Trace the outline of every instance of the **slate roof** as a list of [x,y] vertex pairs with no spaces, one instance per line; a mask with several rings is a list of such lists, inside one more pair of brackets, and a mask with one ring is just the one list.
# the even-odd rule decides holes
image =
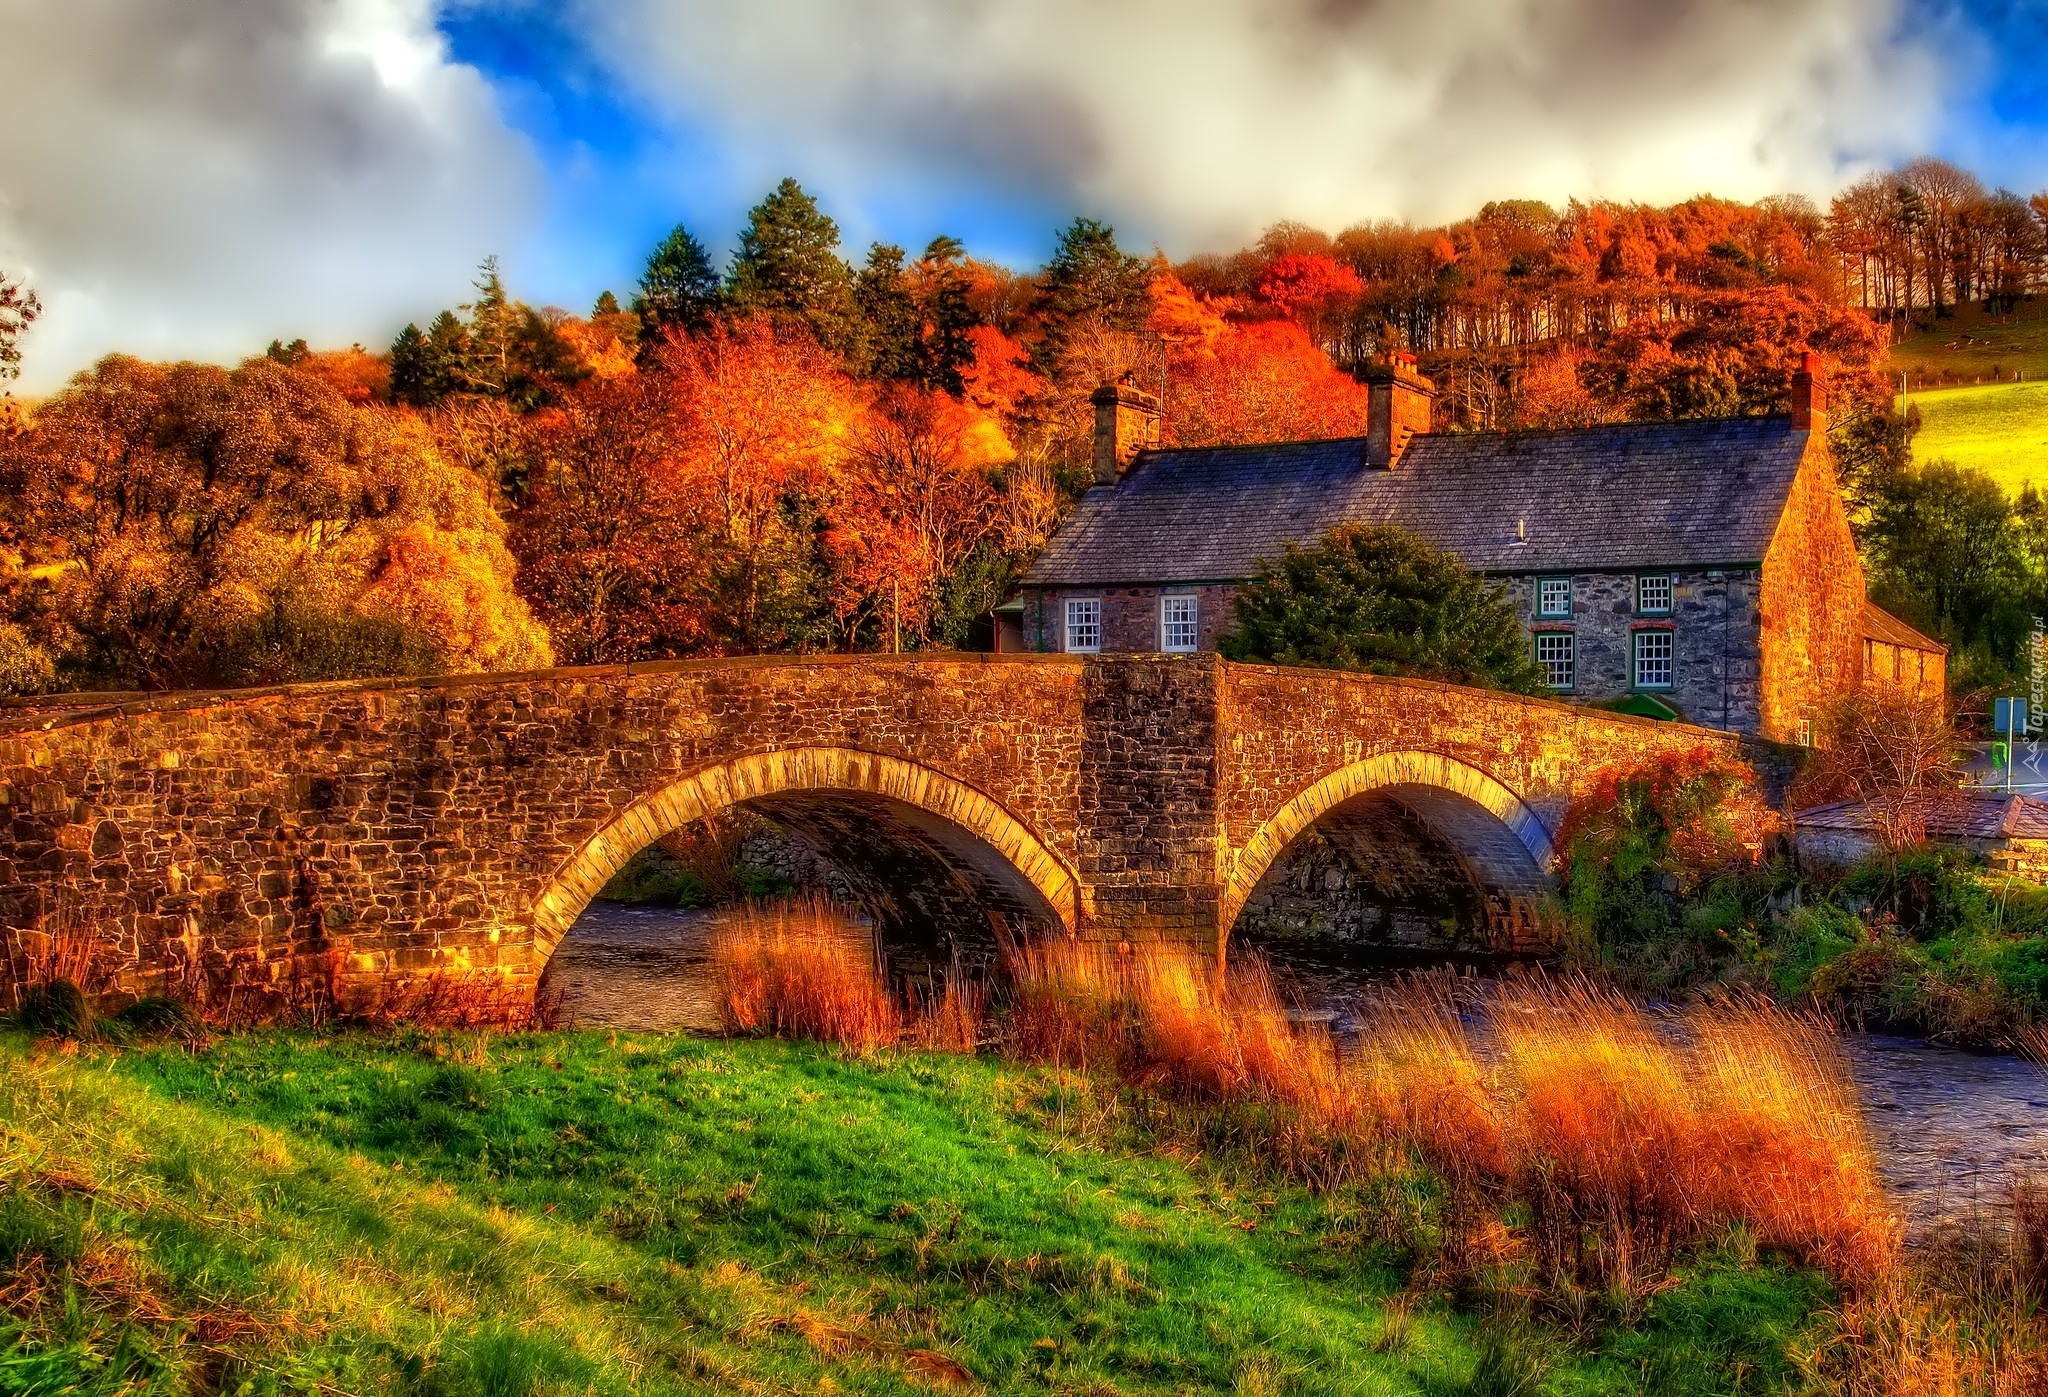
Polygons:
[[[1930,837],[1948,839],[1988,839],[2003,838],[2048,839],[2048,802],[2002,791],[1965,789],[1930,793],[1916,801]],[[1859,801],[1841,801],[1794,813],[1793,821],[1797,829],[1868,833],[1872,827],[1868,811]]]
[[1866,600],[1863,611],[1863,635],[1868,639],[1902,648],[1937,653],[1947,653],[1949,646],[1925,635],[1894,616]]
[[[1429,434],[1415,437],[1393,470],[1368,468],[1362,438],[1238,447],[1154,450],[1141,453],[1118,485],[1092,489],[1026,576],[1026,586],[1089,586],[1232,581],[1248,577],[1286,541],[1311,542],[1337,522],[1398,523],[1452,550],[1467,566],[1486,572],[1621,571],[1663,566],[1751,565],[1763,560],[1809,439],[1785,417],[1758,417],[1516,433]],[[1518,522],[1526,526],[1526,543],[1516,543]]]

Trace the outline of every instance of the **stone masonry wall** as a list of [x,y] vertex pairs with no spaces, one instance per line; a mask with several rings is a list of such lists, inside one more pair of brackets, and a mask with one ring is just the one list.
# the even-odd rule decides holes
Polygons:
[[1136,587],[1032,591],[1025,599],[1024,642],[1028,649],[1049,653],[1063,651],[1066,598],[1098,598],[1102,603],[1103,632],[1100,653],[1156,653],[1160,646],[1160,598],[1169,593],[1197,598],[1197,650],[1214,651],[1217,638],[1233,624],[1232,600],[1237,587],[1229,583],[1170,587]]
[[1753,569],[1667,569],[1674,579],[1671,613],[1667,615],[1640,615],[1636,608],[1637,573],[1582,573],[1571,576],[1572,608],[1569,617],[1547,618],[1535,615],[1538,580],[1556,573],[1511,576],[1506,580],[1509,597],[1523,623],[1533,632],[1564,631],[1575,635],[1575,683],[1568,696],[1580,702],[1622,697],[1634,691],[1634,632],[1646,629],[1670,630],[1674,638],[1673,688],[1649,690],[1679,710],[1689,722],[1747,734],[1757,731],[1759,690],[1757,656],[1759,573]]
[[1665,748],[1732,741],[1725,735],[1443,685],[1246,666],[1200,657],[880,657],[734,661],[173,696],[92,710],[14,711],[0,718],[0,927],[17,974],[23,949],[71,927],[95,938],[132,992],[267,985],[311,971],[347,986],[481,970],[531,984],[560,925],[624,858],[664,833],[655,814],[680,791],[711,790],[868,858],[870,873],[913,868],[921,886],[897,890],[903,911],[942,914],[1035,903],[1089,935],[1173,934],[1216,945],[1249,888],[1308,825],[1315,793],[1363,794],[1378,781],[1409,815],[1424,819],[1458,864],[1482,876],[1496,923],[1542,884],[1532,857],[1573,786],[1601,764]]

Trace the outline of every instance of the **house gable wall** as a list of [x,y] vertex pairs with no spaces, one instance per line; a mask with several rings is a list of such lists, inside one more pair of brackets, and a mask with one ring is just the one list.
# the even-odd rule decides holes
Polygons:
[[1801,721],[1814,719],[1822,703],[1858,681],[1862,665],[1862,614],[1865,580],[1823,431],[1814,431],[1763,563],[1758,654],[1759,671],[1758,734],[1772,740],[1797,741]]

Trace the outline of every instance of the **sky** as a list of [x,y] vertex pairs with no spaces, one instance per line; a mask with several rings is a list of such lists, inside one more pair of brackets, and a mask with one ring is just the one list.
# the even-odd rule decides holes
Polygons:
[[878,238],[916,249],[940,231],[1020,270],[1043,262],[1058,229],[1078,213],[1112,221],[1126,245],[1178,257],[1240,245],[1280,218],[1331,229],[1380,218],[1445,221],[1502,197],[1676,200],[1704,191],[1744,200],[1787,191],[1824,197],[1865,172],[1932,153],[2024,194],[2048,187],[2048,0],[988,0],[0,0],[0,273],[32,284],[46,312],[27,340],[20,392],[45,394],[108,351],[232,362],[277,338],[382,347],[402,325],[465,299],[479,259],[495,253],[522,299],[582,311],[606,288],[627,295],[649,248],[679,220],[724,258],[749,207],[783,175],[795,175],[840,223],[852,259]]

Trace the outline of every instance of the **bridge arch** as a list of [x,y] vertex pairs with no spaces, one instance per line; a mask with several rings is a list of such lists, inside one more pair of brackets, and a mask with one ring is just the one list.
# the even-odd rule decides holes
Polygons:
[[1377,797],[1394,798],[1453,851],[1477,885],[1513,898],[1527,898],[1547,886],[1553,847],[1549,826],[1519,795],[1483,770],[1435,751],[1401,751],[1377,754],[1346,765],[1302,790],[1265,821],[1232,859],[1219,911],[1219,949],[1226,948],[1237,918],[1260,884],[1307,830],[1346,808]]
[[866,798],[903,813],[917,829],[945,846],[949,857],[1023,890],[1043,906],[1035,909],[1071,932],[1080,914],[1080,884],[1070,869],[1031,829],[989,796],[928,766],[887,755],[840,747],[801,747],[744,756],[709,766],[672,782],[628,807],[588,838],[553,875],[533,906],[534,965],[541,966],[598,892],[635,854],[666,834],[746,802],[812,795]]

